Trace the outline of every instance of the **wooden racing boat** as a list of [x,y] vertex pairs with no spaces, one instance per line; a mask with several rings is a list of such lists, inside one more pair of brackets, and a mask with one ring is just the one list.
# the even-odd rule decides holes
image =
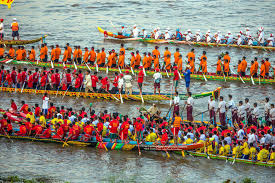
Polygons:
[[116,144],[112,142],[111,143],[110,138],[103,138],[103,142],[97,142],[96,137],[92,137],[90,141],[70,140],[66,142],[62,140],[54,139],[41,138],[25,136],[9,135],[11,136],[4,135],[0,135],[0,137],[6,137],[4,138],[32,141],[50,143],[54,143],[79,146],[95,147],[99,149],[105,149],[105,147],[109,150],[117,150],[134,151],[138,150],[139,147],[140,150],[151,151],[185,151],[192,150],[200,148],[201,148],[205,145],[203,143],[189,144],[191,145],[180,144],[176,146],[172,144],[166,145],[154,145],[153,142],[146,142],[138,145],[136,141],[130,141],[127,143],[122,142],[121,140],[117,140]]
[[[15,90],[18,93],[29,93],[33,93],[42,94],[47,93],[50,95],[70,96],[71,97],[82,97],[87,98],[87,97],[91,98],[106,99],[113,99],[117,100],[120,98],[120,94],[100,93],[95,93],[75,92],[58,91],[52,90],[45,90],[25,89],[21,90],[21,88],[14,88],[0,87],[0,91],[6,92],[15,93]],[[153,93],[145,92],[144,92],[142,96],[144,101],[154,101],[171,100],[171,95],[169,94],[161,93],[161,95],[154,95]],[[213,95],[217,99],[220,94],[221,86],[213,91],[201,93],[202,94],[193,94],[192,97],[196,99],[205,97]],[[133,92],[133,94],[131,95],[121,94],[121,97],[125,100],[142,101],[142,99],[138,92]],[[179,95],[182,100],[186,100],[188,98],[185,94],[181,94]]]
[[[236,161],[234,162],[243,163],[255,165],[271,167],[275,168],[275,163],[271,163],[258,161],[254,161],[245,159],[237,158],[236,159],[233,157],[229,157],[216,155],[208,154],[209,158],[212,159],[223,160],[231,162]],[[187,150],[187,154],[193,156],[199,157],[203,157],[207,158],[207,154],[203,153],[188,151]],[[181,152],[179,152],[177,151],[177,152],[174,153],[181,154]]]
[[[238,74],[232,74],[231,76],[225,77],[216,75],[216,73],[209,73],[205,75],[201,73],[197,73],[195,74],[191,74],[191,78],[194,79],[201,80],[205,81],[205,77],[207,80],[222,81],[231,81],[235,81],[242,82],[242,79],[245,83],[249,83],[252,84],[252,82],[251,77],[248,76],[240,78]],[[3,59],[1,60],[0,61],[0,65],[2,62],[2,64],[6,62],[7,61],[11,64],[21,65],[28,64],[35,66],[42,67],[46,67],[51,68],[51,63],[49,62],[38,62],[38,65],[37,62],[21,61],[17,61],[15,60],[11,61],[7,59],[5,60]],[[270,79],[264,78],[266,79],[261,78],[260,81],[261,84],[273,84],[275,83],[275,79],[269,78]],[[79,69],[83,69],[88,70],[88,69],[95,70],[96,72],[96,67],[90,67],[89,65],[89,69],[86,65],[77,65],[78,70]],[[61,63],[53,63],[54,67],[63,68],[65,66]],[[119,72],[119,68],[108,68],[109,73],[110,72]],[[168,75],[171,76],[174,74],[170,72],[166,73],[164,70],[160,73],[164,76]],[[65,64],[66,68],[68,68],[75,69],[75,68],[74,64]],[[152,71],[154,70],[145,71],[147,75],[152,75],[156,72]],[[107,67],[98,67],[99,72],[100,71],[106,71]],[[255,83],[259,83],[259,78],[253,78],[253,79]],[[131,69],[121,69],[122,72],[125,72],[127,70],[131,73]],[[136,73],[140,72],[137,70],[133,70]],[[182,78],[183,77],[185,75],[181,74]]]
[[1,44],[6,45],[23,45],[35,43],[40,41],[47,37],[47,35],[45,35],[41,37],[36,39],[30,40],[6,40],[0,41],[0,46]]
[[253,46],[245,45],[227,44],[220,44],[214,43],[198,42],[180,41],[174,40],[156,39],[148,38],[142,39],[144,38],[134,38],[123,36],[116,35],[116,34],[105,30],[99,27],[98,28],[99,32],[104,34],[105,38],[106,37],[108,36],[116,39],[118,39],[121,41],[139,41],[144,43],[163,44],[176,44],[180,45],[182,44],[186,45],[190,45],[202,47],[233,47],[238,48],[253,49],[257,49],[265,51],[275,51],[275,47],[261,46]]

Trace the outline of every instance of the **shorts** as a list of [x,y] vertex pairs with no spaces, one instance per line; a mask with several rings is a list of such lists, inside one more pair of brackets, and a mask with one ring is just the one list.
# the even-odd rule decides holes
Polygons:
[[110,133],[110,138],[112,139],[116,139],[118,137],[117,134],[113,133]]
[[178,80],[174,80],[174,87],[178,87]]
[[111,67],[112,68],[116,67],[116,64],[112,64]]
[[95,93],[97,90],[97,88],[96,87],[92,87]]
[[134,69],[138,69],[139,67],[139,65],[136,65],[135,64]]
[[0,39],[3,39],[4,37],[4,33],[0,33]]
[[186,82],[186,88],[189,88],[190,84],[190,81]]
[[59,59],[55,59],[54,62],[59,62]]
[[159,90],[160,86],[160,83],[154,83],[154,88],[158,88]]
[[102,63],[97,66],[99,67],[104,67],[104,65],[106,64]]
[[42,113],[45,115],[49,114],[48,113],[48,109],[42,109]]
[[15,37],[19,36],[19,32],[17,31],[12,31],[12,37]]
[[144,83],[138,83],[139,88],[142,89],[142,84]]
[[241,76],[244,77],[246,76],[245,72],[241,72]]

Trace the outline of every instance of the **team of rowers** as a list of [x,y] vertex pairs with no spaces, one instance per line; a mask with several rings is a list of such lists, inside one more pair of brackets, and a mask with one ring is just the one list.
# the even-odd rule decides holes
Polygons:
[[[124,44],[122,44],[118,54],[114,49],[110,51],[108,57],[106,54],[104,48],[95,50],[93,46],[90,51],[86,46],[85,49],[84,56],[81,47],[76,45],[73,51],[68,42],[64,49],[63,58],[61,58],[61,49],[59,45],[51,46],[51,51],[49,51],[46,43],[41,45],[39,59],[44,62],[50,61],[53,62],[73,63],[95,65],[99,67],[106,67],[110,68],[119,67],[120,69],[129,67],[133,69],[137,69],[142,65],[145,70],[158,69],[170,72],[173,70],[174,66],[176,66],[180,74],[185,70],[184,65],[189,65],[191,73],[203,72],[202,73],[207,75],[209,65],[207,63],[206,51],[204,51],[199,59],[200,63],[195,63],[196,57],[194,48],[186,55],[187,61],[183,61],[183,57],[178,47],[176,51],[173,55],[174,61],[172,63],[172,54],[168,47],[165,47],[165,52],[161,55],[157,45],[152,52],[144,52],[142,56],[137,49],[136,53],[132,52],[128,63],[125,58],[125,51]],[[237,69],[238,75],[244,77],[247,70],[250,70],[250,76],[256,77],[260,76],[262,78],[269,78],[271,69],[275,70],[275,67],[272,67],[269,58],[261,59],[261,62],[256,56],[252,62],[249,69],[245,55],[238,63]],[[5,56],[5,51],[2,44],[0,47],[0,58],[10,58],[18,60],[23,60],[36,61],[36,54],[34,46],[27,52],[23,46],[18,47],[17,51],[11,46],[9,51]],[[234,74],[234,68],[230,66],[231,58],[228,51],[225,54],[218,57],[216,64],[210,66],[211,67],[216,66],[216,74],[228,76],[233,72]],[[164,61],[161,67],[160,61],[163,57]],[[197,64],[200,66],[197,70],[195,66]]]
[[[19,110],[14,100],[11,100],[11,107],[9,111],[14,114],[20,111],[27,116],[19,124],[19,130],[15,128],[17,125],[11,121],[6,112],[3,116],[0,121],[1,126],[0,130],[1,134],[7,135],[30,136],[37,138],[49,138],[67,141],[74,140],[89,141],[94,135],[97,141],[102,142],[102,138],[109,137],[113,143],[120,138],[124,143],[128,143],[130,139],[136,141],[140,144],[146,141],[151,142],[157,145],[177,144],[188,144],[210,142],[206,148],[196,149],[197,152],[227,156],[232,156],[238,158],[262,161],[263,162],[275,163],[275,139],[274,126],[262,125],[251,123],[246,123],[236,122],[232,127],[228,125],[220,126],[216,124],[208,124],[184,123],[178,112],[174,113],[174,117],[170,120],[165,117],[161,117],[161,112],[155,104],[144,112],[140,112],[140,116],[130,119],[128,115],[124,115],[117,113],[112,114],[105,110],[97,114],[91,107],[87,112],[84,107],[80,110],[75,110],[71,108],[57,107],[51,102],[47,95],[44,95],[42,103],[42,109],[37,103],[33,108],[22,100],[22,106]],[[272,109],[274,114],[274,104]]]
[[117,34],[128,37],[141,38],[148,38],[159,39],[184,41],[193,42],[204,42],[208,43],[227,44],[247,45],[251,46],[254,45],[254,46],[258,45],[265,46],[271,46],[271,47],[275,46],[274,38],[273,34],[270,34],[269,38],[265,39],[264,32],[264,27],[259,27],[255,37],[253,38],[249,28],[246,28],[246,32],[240,31],[235,38],[229,30],[225,36],[219,30],[213,35],[209,29],[204,36],[200,30],[196,30],[198,31],[194,35],[190,29],[183,33],[180,32],[180,29],[176,29],[176,33],[174,35],[171,31],[169,27],[162,34],[159,27],[155,29],[149,35],[145,29],[139,30],[135,24],[132,29],[130,34],[127,33],[124,25],[120,27],[122,31]]

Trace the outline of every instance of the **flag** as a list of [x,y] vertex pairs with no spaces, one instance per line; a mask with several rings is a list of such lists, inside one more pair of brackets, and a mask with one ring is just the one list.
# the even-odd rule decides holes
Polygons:
[[8,8],[11,8],[11,4],[15,1],[13,0],[0,0],[0,4],[3,4],[8,6]]

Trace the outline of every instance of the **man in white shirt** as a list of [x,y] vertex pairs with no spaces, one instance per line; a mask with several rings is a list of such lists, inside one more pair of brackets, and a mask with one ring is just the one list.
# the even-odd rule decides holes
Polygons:
[[128,34],[126,32],[125,26],[123,25],[121,26],[122,30],[123,31],[121,31],[123,36],[127,36]]
[[265,120],[268,124],[269,122],[269,114],[271,107],[269,101],[270,100],[267,96],[265,99],[264,111],[265,119]]
[[242,39],[241,35],[239,34],[238,33],[237,45],[240,46],[241,45],[243,40]]
[[128,69],[125,73],[127,74],[124,76],[125,88],[125,94],[128,94],[128,92],[131,96],[132,94],[132,76],[130,75]]
[[246,111],[245,110],[245,106],[243,105],[243,101],[239,101],[238,114],[238,121],[239,123],[243,121],[245,118]]
[[254,45],[253,44],[253,40],[251,36],[249,36],[248,39],[248,43],[246,43],[250,46]]
[[90,72],[88,69],[86,72],[84,84],[85,88],[85,93],[88,93],[89,91],[94,92],[93,88],[92,87],[92,82]]
[[165,35],[165,40],[170,40],[171,38],[169,32],[168,34],[168,30],[166,30],[165,34],[164,37]]
[[175,114],[178,113],[179,115],[179,109],[180,97],[177,91],[176,90],[175,95],[173,101],[174,110],[173,113],[173,117],[175,117]]
[[258,42],[261,43],[259,44],[263,46],[264,42],[264,34],[262,26],[260,29],[259,27],[258,40]]
[[145,28],[142,29],[143,34],[143,38],[147,38],[147,30],[146,32]]
[[248,39],[251,35],[251,33],[249,29],[250,28],[246,28],[246,32],[245,35]]
[[215,35],[214,35],[216,43],[219,44],[221,43],[221,38],[216,32]]
[[182,35],[185,35],[186,39],[186,41],[191,41],[191,38],[187,32],[186,32]]
[[187,33],[189,34],[186,34],[190,37],[190,41],[192,41],[193,35],[190,29],[188,29]]
[[206,36],[206,40],[204,40],[208,43],[211,43],[211,38],[207,32],[205,38]]
[[225,115],[226,111],[226,102],[224,100],[223,96],[220,96],[220,101],[218,105],[218,107],[217,114],[219,111],[219,119],[222,126],[225,126],[226,124],[226,113]]
[[272,123],[272,126],[275,127],[275,109],[274,104],[271,104],[271,108],[269,112],[269,116]]
[[213,96],[210,96],[210,100],[208,102],[208,107],[210,119],[210,122],[214,122],[212,123],[216,124],[216,115],[215,111],[216,103],[214,99],[213,100]]
[[258,108],[257,103],[254,103],[253,105],[254,107],[251,113],[252,119],[252,123],[253,121],[254,125],[257,125],[257,122],[260,115],[259,106]]
[[158,68],[157,67],[156,71],[153,76],[154,80],[154,94],[156,94],[156,93],[157,88],[160,96],[160,84],[162,77],[161,73],[160,73]]
[[5,20],[1,19],[0,20],[0,40],[3,40],[4,38],[4,26],[3,21]]
[[196,36],[196,42],[200,42],[201,40],[201,38],[199,32],[197,32],[195,38]]
[[251,112],[252,111],[251,106],[249,102],[249,99],[247,98],[245,98],[245,105],[244,103],[246,113],[246,117],[249,124],[252,123],[252,119]]
[[269,46],[273,47],[274,41],[274,39],[273,34],[270,34],[270,36],[267,40],[267,44],[268,42],[267,46]]
[[245,134],[244,129],[243,131],[243,126],[241,125],[240,124],[239,129],[237,133],[238,141],[242,141]]
[[121,94],[123,90],[123,88],[124,80],[122,72],[119,76],[118,83],[118,87],[120,95]]
[[229,97],[229,101],[227,103],[227,109],[230,109],[231,110],[231,114],[232,122],[233,124],[238,121],[238,117],[237,108],[233,99],[232,95],[230,94],[227,96]]
[[132,33],[133,31],[133,36],[134,38],[138,38],[139,34],[139,30],[138,30],[136,25],[134,25],[133,28]]
[[193,117],[192,113],[193,111],[194,99],[192,97],[192,93],[190,92],[188,92],[188,98],[186,102],[185,101],[187,113],[187,120],[191,122],[194,120]]
[[48,114],[49,102],[49,98],[47,93],[45,93],[42,100],[42,111],[44,115],[47,115]]
[[255,148],[257,144],[255,143],[257,142],[255,134],[255,130],[253,129],[251,129],[251,131],[248,135],[248,144],[253,143],[253,144]]

